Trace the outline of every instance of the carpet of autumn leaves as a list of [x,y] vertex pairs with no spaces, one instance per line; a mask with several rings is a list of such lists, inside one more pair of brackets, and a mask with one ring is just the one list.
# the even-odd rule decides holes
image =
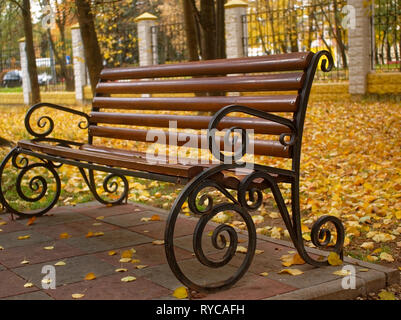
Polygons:
[[[327,214],[334,215],[342,219],[346,230],[346,254],[366,261],[378,263],[399,268],[401,264],[401,123],[400,104],[395,102],[366,101],[362,102],[342,101],[344,102],[315,102],[309,106],[305,126],[302,155],[301,202],[304,239],[309,243],[311,226],[320,215]],[[131,179],[129,199],[168,209],[180,191],[179,187],[170,184],[140,179]],[[68,166],[62,166],[59,170],[63,186],[59,205],[69,205],[94,199],[76,169]],[[272,203],[270,194],[265,196],[265,204],[258,212],[252,213],[259,232],[277,238],[285,238],[287,234],[279,216],[277,209]],[[12,141],[29,138],[23,123],[26,108],[18,107],[10,107],[1,109],[0,128],[0,136]],[[80,120],[75,116],[57,111],[45,110],[56,123],[55,137],[86,142],[86,131],[76,128]],[[133,142],[99,139],[99,143],[121,148],[141,148],[140,144]],[[288,160],[271,159],[267,157],[260,157],[257,161],[271,165],[281,165],[288,168]],[[7,153],[8,149],[0,149],[1,159]],[[222,217],[228,223],[233,222],[234,217]],[[98,173],[97,178],[101,181],[105,174]],[[89,111],[89,107],[76,107],[80,110]],[[289,189],[283,189],[288,200]]]

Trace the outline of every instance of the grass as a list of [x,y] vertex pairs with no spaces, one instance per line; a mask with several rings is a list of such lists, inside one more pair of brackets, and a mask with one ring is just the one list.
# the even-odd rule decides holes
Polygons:
[[22,87],[16,87],[8,88],[4,88],[0,87],[0,93],[21,93],[23,92]]

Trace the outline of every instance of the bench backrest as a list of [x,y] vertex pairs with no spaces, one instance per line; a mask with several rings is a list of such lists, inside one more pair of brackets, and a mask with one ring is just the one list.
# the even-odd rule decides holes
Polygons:
[[[152,113],[140,112],[146,110],[159,111],[163,110],[176,111],[190,111],[215,112],[228,105],[242,105],[267,112],[291,114],[295,125],[302,135],[304,115],[312,81],[320,57],[323,53],[302,52],[249,58],[226,59],[139,67],[116,68],[104,69],[101,73],[93,103],[93,108],[90,115],[89,138],[90,143],[93,137],[146,141],[147,130],[135,128],[135,126],[144,126],[168,128],[170,121],[177,121],[177,128],[207,129],[211,117],[203,115],[188,115]],[[229,128],[235,126],[252,129],[258,134],[268,135],[268,139],[254,140],[254,154],[275,156],[286,158],[294,158],[295,154],[300,152],[296,146],[289,148],[278,141],[277,135],[290,132],[288,127],[274,122],[261,119],[245,117],[226,117],[218,129]],[[207,137],[197,136],[200,141]],[[112,125],[124,125],[124,127],[116,127]],[[326,57],[331,58],[327,51]]]

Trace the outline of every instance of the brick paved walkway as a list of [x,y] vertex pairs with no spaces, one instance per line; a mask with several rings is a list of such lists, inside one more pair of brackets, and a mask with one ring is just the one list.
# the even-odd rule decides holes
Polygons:
[[[72,293],[84,293],[83,299],[135,300],[140,299],[175,299],[172,295],[173,290],[182,285],[174,276],[167,265],[163,245],[153,245],[152,241],[163,239],[166,213],[150,207],[131,204],[111,207],[91,203],[74,207],[63,207],[52,210],[49,214],[39,218],[31,225],[27,227],[27,220],[11,220],[8,214],[0,214],[1,220],[7,224],[0,225],[0,270],[0,299],[72,299]],[[295,276],[277,273],[283,268],[279,257],[293,250],[288,242],[260,236],[256,247],[264,252],[256,255],[248,272],[235,286],[228,290],[214,294],[207,295],[204,299],[336,299],[349,299],[398,281],[399,272],[378,265],[363,263],[353,259],[346,259],[345,264],[355,264],[357,273],[356,289],[345,290],[341,288],[341,277],[332,273],[341,267],[315,268],[305,264],[294,267],[303,271],[303,275]],[[194,219],[183,216],[179,221],[176,234],[177,256],[185,270],[192,270],[198,279],[213,279],[218,277],[219,270],[204,270],[197,262],[191,251]],[[66,262],[64,266],[56,266],[56,289],[42,289],[42,280],[46,273],[42,273],[42,266],[53,265],[60,261]],[[119,261],[123,251],[132,248],[136,250],[133,258],[141,261],[136,263],[123,263]],[[224,271],[234,270],[241,256],[239,252],[229,265],[224,267]],[[155,214],[161,216],[161,221],[142,221]],[[136,277],[135,281],[122,283],[121,279],[130,275]],[[96,237],[85,237],[89,231],[105,233]],[[85,275],[92,272],[97,277],[93,280],[84,280]],[[68,233],[69,239],[60,239],[61,233]],[[127,272],[116,272],[116,268],[127,268]],[[35,284],[28,289],[23,286],[28,282]],[[311,253],[319,255],[320,251],[311,248]],[[28,238],[19,241],[18,237],[28,235]],[[142,269],[135,268],[138,264],[147,266]],[[268,272],[267,277],[260,276],[260,272]],[[117,255],[109,256],[111,250],[115,251]],[[358,271],[362,268],[369,268],[367,272]],[[54,247],[51,251],[44,247]]]

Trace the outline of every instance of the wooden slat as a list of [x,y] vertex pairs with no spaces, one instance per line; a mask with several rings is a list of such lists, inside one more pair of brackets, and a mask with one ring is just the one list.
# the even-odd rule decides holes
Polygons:
[[[170,137],[173,138],[170,132],[159,130],[154,130],[155,136],[159,136],[163,133],[166,141],[158,140],[151,141],[152,135],[148,136],[150,132],[149,130],[135,129],[119,128],[100,126],[95,126],[91,125],[89,128],[89,134],[92,136],[96,136],[117,139],[139,141],[151,143],[169,143]],[[266,155],[286,158],[290,157],[290,153],[279,141],[263,140],[255,140],[250,142],[255,154],[260,155]],[[207,149],[208,145],[207,137],[205,135],[201,135],[186,133],[178,133],[176,144],[178,146],[186,145],[189,141],[194,142],[198,148]],[[224,150],[224,138],[217,137],[218,142],[222,151]]]
[[127,82],[99,82],[96,87],[96,92],[101,94],[152,93],[179,93],[210,92],[214,91],[227,92],[264,91],[291,91],[300,89],[303,85],[304,73],[293,73],[271,74],[261,76],[240,76],[220,77],[202,78],[180,79],[165,80],[143,81],[138,80]]
[[270,95],[268,96],[226,96],[204,97],[145,97],[141,98],[135,97],[94,97],[93,102],[93,107],[97,108],[114,109],[149,110],[196,111],[205,111],[209,112],[217,111],[225,106],[234,104],[247,106],[253,108],[264,111],[273,112],[296,112],[299,100],[297,95]]
[[[177,115],[155,114],[133,114],[121,113],[99,112],[90,112],[90,122],[92,123],[115,124],[154,127],[169,128],[172,121],[177,128],[187,128],[199,130],[208,128],[208,124],[212,118],[211,116],[189,116]],[[252,117],[225,117],[220,123],[218,130],[222,130],[236,126],[238,126],[244,129],[254,130],[254,134],[266,134],[279,135],[283,133],[290,133],[291,131],[288,127],[272,121],[269,121]]]
[[113,154],[74,149],[29,141],[25,140],[22,140],[17,143],[19,147],[34,151],[64,158],[111,166],[125,168],[140,171],[190,178],[200,173],[205,168],[199,165],[191,165],[187,166],[178,164],[160,163],[150,163],[144,159],[133,155],[129,157]]
[[266,56],[245,58],[224,59],[181,63],[140,67],[116,68],[104,69],[101,73],[100,78],[106,80],[133,79],[165,77],[194,76],[211,75],[218,75],[242,73],[271,72],[284,71],[305,70],[309,64],[313,55],[310,51],[303,53],[292,53]]

